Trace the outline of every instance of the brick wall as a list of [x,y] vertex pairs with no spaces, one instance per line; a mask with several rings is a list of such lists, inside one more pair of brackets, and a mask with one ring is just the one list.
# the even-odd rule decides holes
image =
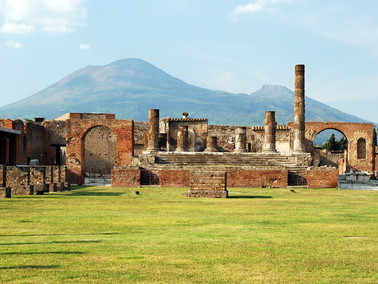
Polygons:
[[288,184],[288,170],[282,169],[243,169],[239,170],[227,170],[227,187],[241,187],[245,188],[254,187],[260,188],[263,187],[286,188]]
[[338,169],[312,169],[307,171],[307,180],[308,188],[337,188],[338,184],[338,176],[339,174]]
[[190,185],[190,171],[188,170],[161,170],[159,173],[159,177],[160,185],[163,187],[189,187]]
[[207,197],[224,198],[228,198],[228,192],[226,188],[227,178],[227,173],[223,171],[192,171],[190,174],[190,190],[187,194],[188,197]]
[[118,167],[111,170],[111,180],[112,187],[136,187],[140,186],[141,170],[137,167]]

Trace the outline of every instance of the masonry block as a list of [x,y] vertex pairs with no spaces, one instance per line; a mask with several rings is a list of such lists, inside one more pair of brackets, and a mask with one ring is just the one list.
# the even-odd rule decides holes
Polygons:
[[192,171],[190,174],[190,191],[186,195],[189,197],[203,197],[224,198],[228,198],[228,192],[226,188],[227,174],[225,171]]
[[0,198],[11,198],[11,188],[9,187],[0,187]]

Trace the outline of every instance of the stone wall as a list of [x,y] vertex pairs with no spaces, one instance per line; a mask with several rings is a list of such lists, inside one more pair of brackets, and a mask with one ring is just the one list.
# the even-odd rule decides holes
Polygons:
[[110,174],[111,170],[115,164],[117,154],[116,153],[116,136],[107,128],[102,126],[98,126],[93,128],[86,134],[85,139],[85,173]]
[[307,182],[308,188],[336,188],[338,185],[338,179],[339,173],[337,169],[321,168],[312,168],[314,169],[307,170]]
[[286,188],[288,184],[288,170],[284,169],[237,169],[233,170],[227,170],[227,187],[237,187],[248,188],[252,187],[259,188],[263,187],[280,188]]
[[35,166],[31,167],[27,166],[2,166],[0,168],[3,172],[3,176],[2,187],[11,187],[12,194],[33,194],[33,190],[35,192],[54,191],[67,189],[70,187],[66,181],[66,173],[65,175],[66,167],[64,166]]
[[126,167],[117,167],[112,169],[111,174],[111,183],[112,187],[136,187],[140,186],[141,172],[141,170],[137,167],[131,167],[124,166]]
[[227,173],[223,171],[192,171],[190,174],[190,190],[187,194],[188,197],[203,197],[228,198],[228,192],[226,187],[227,179]]

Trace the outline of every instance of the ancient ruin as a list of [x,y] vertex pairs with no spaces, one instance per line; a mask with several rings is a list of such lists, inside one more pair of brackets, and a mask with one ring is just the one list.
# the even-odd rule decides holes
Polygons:
[[[49,121],[39,118],[34,121],[0,119],[0,196],[9,197],[9,190],[14,194],[29,194],[36,192],[56,191],[68,188],[70,184],[83,185],[89,176],[107,177],[113,187],[134,187],[142,185],[158,185],[164,187],[191,187],[188,196],[203,196],[226,197],[227,187],[273,187],[306,186],[313,188],[337,187],[339,174],[347,173],[351,171],[364,172],[370,177],[377,176],[378,166],[378,150],[374,125],[369,123],[324,122],[305,122],[305,101],[304,65],[296,65],[295,73],[294,119],[285,126],[276,124],[275,111],[266,111],[264,126],[243,126],[209,125],[207,118],[190,118],[188,113],[184,113],[182,118],[160,118],[158,109],[148,110],[148,122],[116,119],[114,114],[86,113],[70,113]],[[348,149],[342,153],[324,153],[314,147],[313,142],[316,135],[326,129],[335,129],[344,134],[348,142]],[[201,194],[199,191],[200,185],[194,181],[201,179],[209,185],[216,176],[220,181],[218,187],[203,189]]]

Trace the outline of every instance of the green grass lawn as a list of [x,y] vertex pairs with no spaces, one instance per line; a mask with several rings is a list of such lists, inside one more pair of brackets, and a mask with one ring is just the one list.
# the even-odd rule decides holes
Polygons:
[[75,189],[69,192],[52,193],[41,196],[14,196],[10,199],[0,199],[0,283],[7,283],[186,283],[378,283],[378,191],[324,189],[320,190],[297,189],[295,194],[286,189],[229,189],[230,199],[188,198],[181,195],[189,189],[139,188],[140,195],[134,195],[135,188],[88,187]]

